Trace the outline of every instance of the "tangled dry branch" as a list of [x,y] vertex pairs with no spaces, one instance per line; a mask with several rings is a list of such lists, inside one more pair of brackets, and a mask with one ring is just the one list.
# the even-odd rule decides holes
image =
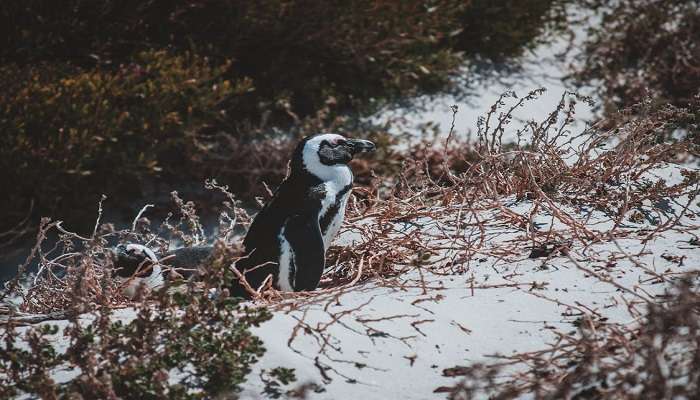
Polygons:
[[[423,139],[402,150],[386,148],[383,160],[361,161],[356,165],[370,177],[368,185],[355,189],[348,208],[346,223],[341,233],[341,242],[352,246],[337,245],[330,248],[320,290],[286,294],[275,290],[269,280],[259,288],[247,287],[256,303],[274,311],[302,311],[288,341],[291,348],[300,331],[317,339],[321,353],[334,346],[327,329],[352,310],[332,313],[329,308],[346,292],[367,290],[367,283],[400,289],[412,287],[429,296],[436,283],[424,275],[472,275],[485,259],[510,260],[566,256],[580,270],[625,292],[633,298],[627,305],[631,315],[667,332],[669,326],[689,326],[690,337],[697,338],[697,293],[687,283],[677,283],[667,302],[660,303],[640,286],[621,286],[610,271],[594,267],[627,259],[659,282],[690,282],[679,275],[660,273],[639,261],[641,254],[627,254],[617,242],[642,233],[644,243],[671,231],[693,236],[689,244],[698,245],[697,226],[686,222],[700,190],[700,173],[685,170],[683,181],[672,185],[647,180],[648,173],[693,151],[691,142],[658,142],[657,132],[678,119],[687,120],[687,111],[673,108],[649,109],[643,116],[612,127],[603,120],[576,135],[572,126],[577,102],[588,100],[571,93],[564,93],[557,108],[544,121],[531,121],[515,133],[516,143],[504,143],[503,137],[513,133],[509,125],[522,105],[537,98],[543,90],[537,90],[520,99],[507,92],[478,124],[477,142],[468,142],[449,133],[444,141]],[[33,322],[42,314],[50,318],[77,314],[98,306],[123,307],[134,301],[120,294],[108,248],[116,242],[137,242],[166,249],[173,240],[190,247],[207,240],[194,204],[183,201],[173,192],[178,221],[165,220],[160,231],[170,232],[168,236],[157,233],[140,211],[130,229],[119,230],[98,220],[91,236],[86,238],[62,227],[59,221],[44,220],[36,246],[21,271],[36,257],[40,270],[27,287],[21,286],[22,274],[9,285],[5,293],[22,295],[21,311],[9,304],[4,311],[11,320]],[[488,284],[471,281],[470,291],[496,287],[513,287],[566,307],[571,315],[581,315],[579,335],[561,335],[551,349],[516,355],[492,367],[475,366],[444,370],[446,375],[466,378],[455,387],[439,388],[455,398],[469,398],[479,391],[495,391],[498,368],[515,363],[527,365],[526,372],[514,376],[497,395],[506,398],[528,391],[552,398],[601,382],[601,373],[613,381],[627,380],[619,366],[637,363],[636,351],[649,360],[679,346],[673,336],[664,336],[663,346],[644,352],[655,339],[636,325],[605,324],[598,313],[582,304],[564,304],[538,291],[546,282],[523,283],[505,276],[502,283]],[[225,210],[221,215],[214,264],[230,266],[241,252],[235,234],[245,229],[251,219],[227,188],[212,181],[205,187],[225,193]],[[312,325],[305,321],[305,305],[324,304],[331,321]],[[49,229],[58,229],[60,241],[47,250],[41,245]],[[648,205],[686,197],[687,201],[670,211]],[[613,255],[596,251],[596,244],[613,243],[621,250]],[[368,336],[378,334],[370,319],[359,320]],[[512,239],[496,242],[494,231],[512,230]],[[411,324],[417,335],[426,335],[420,326],[433,322],[425,318]],[[654,229],[630,229],[630,223],[649,221]],[[676,379],[697,379],[697,370],[689,367],[690,372]],[[526,201],[528,208],[517,212],[511,205]],[[679,318],[685,312],[690,320],[670,321],[671,314]],[[322,375],[331,367],[316,361]],[[673,392],[677,386],[666,386],[653,389]],[[184,283],[190,289],[198,287],[196,279]],[[590,223],[601,214],[607,223]],[[408,272],[417,272],[418,279],[406,278]],[[360,308],[374,301],[371,295]],[[604,396],[612,393],[596,387]],[[396,337],[403,342],[411,337]],[[540,221],[543,214],[550,222]]]

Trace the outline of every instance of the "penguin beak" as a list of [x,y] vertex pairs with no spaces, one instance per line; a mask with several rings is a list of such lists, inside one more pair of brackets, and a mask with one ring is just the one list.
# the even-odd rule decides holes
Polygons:
[[375,144],[371,141],[359,139],[348,139],[347,141],[350,146],[353,155],[356,154],[366,152],[373,152],[376,148]]

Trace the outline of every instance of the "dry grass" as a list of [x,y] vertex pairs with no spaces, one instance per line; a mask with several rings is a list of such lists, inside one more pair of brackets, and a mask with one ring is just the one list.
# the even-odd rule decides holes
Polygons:
[[[514,146],[501,143],[520,104],[538,97],[538,90],[506,107],[505,95],[478,124],[478,142],[468,143],[448,133],[444,141],[421,140],[402,151],[387,149],[384,158],[357,162],[369,185],[357,188],[349,205],[345,230],[363,238],[353,247],[331,246],[327,258],[328,266],[318,291],[299,293],[279,293],[268,284],[249,290],[256,303],[272,310],[303,310],[306,303],[332,304],[345,292],[365,290],[361,284],[369,281],[394,287],[419,287],[428,295],[432,289],[422,274],[467,274],[480,257],[495,256],[504,259],[521,257],[523,248],[531,249],[531,258],[563,255],[597,279],[615,285],[615,278],[578,263],[576,249],[588,249],[595,243],[612,242],[631,235],[624,222],[635,217],[645,201],[684,196],[690,199],[678,215],[657,215],[655,229],[644,232],[646,241],[672,230],[692,233],[693,229],[679,222],[699,192],[699,174],[687,171],[684,182],[673,186],[639,184],[645,173],[688,153],[688,142],[659,143],[656,132],[688,115],[676,108],[649,109],[643,116],[612,127],[604,120],[575,136],[571,131],[576,102],[587,100],[566,92],[559,105],[545,120],[528,123],[516,136],[521,139]],[[542,398],[556,398],[587,390],[591,385],[628,380],[623,372],[640,358],[651,359],[692,339],[697,345],[697,291],[681,283],[671,290],[668,300],[661,303],[625,286],[618,287],[636,299],[629,307],[639,316],[640,324],[625,330],[614,324],[600,324],[594,312],[579,305],[569,305],[584,314],[579,335],[563,335],[551,349],[515,356],[504,364],[522,363],[528,366],[525,373],[514,377],[507,386],[498,387],[497,367],[462,367],[444,371],[451,376],[465,376],[465,381],[451,388],[439,388],[455,398],[465,398],[486,391],[506,399],[530,391]],[[93,234],[87,238],[68,231],[57,221],[44,220],[31,258],[39,259],[40,272],[26,290],[19,283],[21,277],[11,283],[6,293],[22,295],[21,312],[7,308],[6,320],[32,322],[83,312],[94,307],[123,307],[134,303],[120,295],[112,275],[108,244],[121,240],[165,247],[173,236],[186,245],[200,244],[205,238],[193,205],[173,196],[179,211],[162,225],[171,237],[159,235],[139,213],[130,230],[117,231],[97,219]],[[228,268],[235,260],[239,243],[230,233],[248,225],[250,218],[226,188],[211,182],[207,187],[227,194],[214,264]],[[535,229],[533,214],[516,214],[502,204],[505,197],[531,201],[533,210],[545,210],[564,228],[544,230]],[[311,326],[300,318],[288,341],[291,347],[298,332],[303,331],[314,336],[322,348],[333,346],[325,330],[339,317],[328,323]],[[517,226],[524,234],[516,241],[496,248],[488,244],[489,230],[498,225]],[[583,206],[606,214],[613,222],[612,228],[597,230],[585,224],[590,213],[573,212]],[[679,379],[697,379],[697,351],[678,356],[688,373]],[[48,229],[59,229],[61,240],[49,250],[39,247]],[[621,250],[621,255],[659,280],[671,282],[671,278],[658,274]],[[663,339],[663,347],[650,349],[648,344],[657,339],[645,327],[656,329]],[[191,291],[223,286],[223,282],[202,286],[193,281],[184,284]],[[612,398],[621,393],[598,385],[595,394]],[[399,225],[422,227],[434,222],[434,229],[395,229]],[[409,271],[418,271],[422,279],[401,279]],[[648,390],[674,390],[678,387],[648,385]],[[689,335],[677,336],[677,329],[688,326]],[[421,335],[420,324],[430,321],[416,321],[413,327]],[[486,286],[472,282],[472,291]],[[322,375],[327,367],[317,360]],[[546,365],[546,376],[538,372]],[[534,296],[546,297],[532,290]]]
[[[472,399],[486,397],[496,399],[515,399],[527,393],[539,399],[581,398],[628,399],[647,399],[696,398],[700,390],[698,362],[700,358],[700,295],[696,286],[690,284],[698,274],[692,274],[672,285],[661,299],[644,302],[642,307],[634,307],[634,312],[638,314],[637,323],[628,325],[601,322],[585,313],[576,334],[557,333],[557,339],[550,347],[537,351],[512,355],[493,364],[448,368],[443,371],[444,376],[463,377],[454,387],[440,387],[435,392],[448,393],[450,399]],[[512,365],[525,365],[522,373],[510,374],[503,371]]]
[[[689,171],[685,184],[674,186],[630,187],[630,182],[638,181],[644,173],[666,161],[673,160],[689,152],[686,142],[657,143],[655,132],[687,114],[671,107],[648,111],[644,117],[602,131],[596,126],[605,126],[605,120],[575,136],[571,131],[576,102],[588,101],[568,92],[563,95],[558,107],[544,121],[532,121],[516,133],[518,138],[530,137],[515,144],[503,145],[502,138],[520,105],[537,97],[542,91],[537,90],[505,107],[505,100],[514,95],[507,92],[479,122],[476,143],[465,142],[449,133],[445,141],[423,139],[402,151],[387,149],[379,160],[357,160],[355,167],[368,185],[356,189],[349,205],[346,228],[370,239],[353,248],[332,247],[329,251],[327,271],[322,282],[322,287],[333,288],[374,278],[391,278],[414,266],[417,249],[428,255],[440,252],[429,243],[447,242],[446,248],[465,251],[459,260],[468,260],[480,250],[475,243],[463,243],[464,219],[470,217],[482,232],[486,229],[476,215],[486,210],[501,209],[499,217],[524,226],[529,223],[499,206],[501,199],[508,196],[532,201],[537,209],[546,209],[571,228],[571,238],[539,237],[532,231],[530,239],[535,246],[554,241],[573,241],[583,246],[614,237],[622,221],[642,202],[697,191],[698,175]],[[153,229],[140,212],[129,230],[118,231],[98,218],[92,236],[84,237],[69,231],[57,221],[44,220],[38,238],[41,243],[49,229],[60,231],[60,240],[48,251],[37,245],[24,266],[35,258],[39,260],[40,271],[25,295],[24,310],[34,312],[64,310],[78,295],[83,305],[100,292],[100,283],[112,267],[108,244],[116,242],[139,242],[165,250],[170,240],[175,239],[187,246],[201,244],[206,240],[194,203],[182,201],[174,192],[177,222],[168,217],[160,229]],[[219,239],[228,247],[236,247],[231,233],[237,229],[245,231],[250,218],[227,188],[210,181],[207,188],[225,193]],[[444,237],[420,238],[410,235],[399,238],[389,234],[393,223],[428,218],[440,221],[450,220],[456,231],[446,232]],[[589,230],[561,207],[588,205],[615,217],[615,228],[603,234]],[[674,226],[674,220],[659,225],[650,237]],[[259,298],[290,297],[271,290],[269,295],[257,294]],[[454,260],[437,263],[432,259],[429,265],[443,267],[458,263]],[[9,286],[9,293],[18,288],[16,279]],[[113,300],[119,304],[126,300],[118,297]]]

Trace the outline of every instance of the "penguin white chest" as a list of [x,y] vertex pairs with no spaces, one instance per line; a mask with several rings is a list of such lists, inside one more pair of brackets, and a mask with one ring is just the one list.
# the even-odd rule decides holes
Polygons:
[[[326,229],[321,228],[324,254],[330,244],[337,234],[342,225],[348,198],[353,179],[352,173],[346,165],[329,167],[331,171],[325,175],[324,190],[324,195],[321,201],[321,208],[318,215],[319,226],[321,221],[329,212],[333,214]],[[280,245],[279,270],[276,285],[282,291],[294,291],[296,274],[295,268],[304,268],[303,264],[298,266],[295,261],[296,256],[294,248],[290,244],[285,235],[285,230],[283,227],[278,236]]]
[[325,195],[321,202],[321,209],[319,213],[319,222],[330,212],[334,213],[326,228],[322,233],[324,245],[324,250],[327,250],[333,239],[334,239],[342,225],[353,179],[352,174],[346,166],[347,173],[339,174],[335,179],[325,182]]
[[279,273],[277,279],[277,286],[280,290],[289,292],[294,291],[294,287],[292,266],[292,262],[294,255],[293,249],[285,237],[285,230],[283,227],[278,237],[280,244]]
[[337,208],[328,225],[324,232],[322,232],[323,236],[324,248],[327,250],[333,240],[337,235],[342,225],[344,219],[346,207],[350,192],[349,190],[344,193],[340,194],[341,198],[338,198],[338,195],[334,196],[334,201],[323,214],[319,215],[322,219],[337,203]]

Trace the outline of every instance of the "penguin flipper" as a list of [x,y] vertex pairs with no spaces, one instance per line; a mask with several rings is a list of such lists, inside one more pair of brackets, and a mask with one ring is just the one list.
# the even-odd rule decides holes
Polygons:
[[293,261],[295,266],[294,287],[294,291],[303,291],[316,289],[318,285],[325,266],[325,251],[317,214],[315,215],[296,215],[289,218],[285,223],[284,234],[293,251],[294,256]]

